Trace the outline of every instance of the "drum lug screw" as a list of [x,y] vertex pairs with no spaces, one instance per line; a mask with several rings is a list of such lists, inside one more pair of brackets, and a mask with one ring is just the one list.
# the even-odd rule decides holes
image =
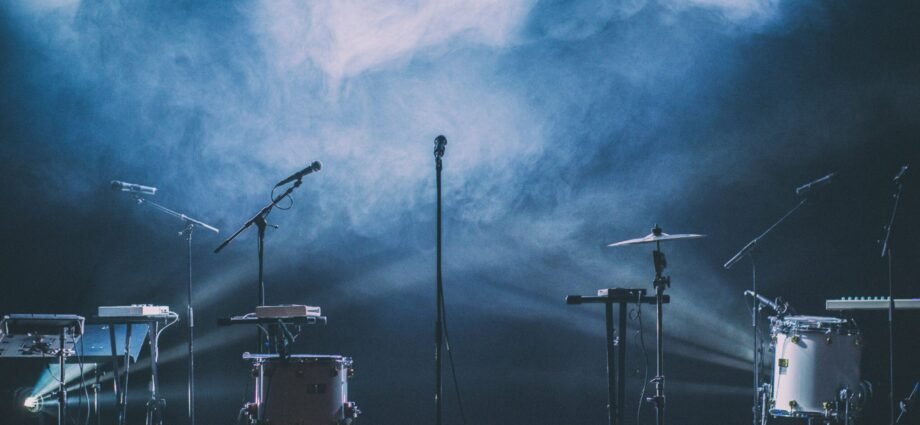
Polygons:
[[798,405],[797,401],[793,400],[792,399],[789,403],[790,408],[795,409],[796,409]]

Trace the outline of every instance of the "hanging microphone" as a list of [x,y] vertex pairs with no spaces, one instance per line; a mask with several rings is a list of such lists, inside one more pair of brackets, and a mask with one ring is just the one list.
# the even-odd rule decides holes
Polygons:
[[899,183],[902,178],[906,173],[909,167],[909,164],[904,164],[900,169],[900,170],[894,178],[893,180],[895,183]]
[[158,188],[114,180],[110,182],[113,190],[119,190],[119,191],[145,195],[155,195]]
[[311,173],[316,172],[321,170],[322,166],[321,162],[315,160],[314,162],[302,170],[290,176],[276,184],[274,187],[277,187],[299,179]]
[[781,300],[777,298],[777,302],[772,301],[750,290],[746,290],[743,295],[749,296],[753,296],[762,303],[768,306],[779,314],[781,315],[786,313],[789,308],[788,303],[781,302]]
[[827,175],[811,182],[805,184],[795,189],[796,194],[799,195],[808,194],[812,189],[830,184],[832,178],[838,173],[834,172]]
[[434,149],[434,153],[435,157],[440,158],[444,155],[445,151],[445,147],[447,143],[446,137],[442,135],[438,135],[434,141],[435,148]]

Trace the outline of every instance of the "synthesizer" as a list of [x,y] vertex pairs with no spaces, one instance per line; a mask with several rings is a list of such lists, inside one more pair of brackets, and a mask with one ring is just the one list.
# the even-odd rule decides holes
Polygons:
[[170,310],[168,306],[158,306],[143,304],[136,304],[127,306],[102,306],[98,307],[98,316],[102,318],[123,317],[147,317],[162,316],[170,314]]
[[[826,300],[826,310],[886,310],[889,306],[889,297],[845,297],[838,299],[830,299]],[[911,299],[894,299],[894,308],[898,310],[907,309],[920,309],[920,298],[915,298]]]

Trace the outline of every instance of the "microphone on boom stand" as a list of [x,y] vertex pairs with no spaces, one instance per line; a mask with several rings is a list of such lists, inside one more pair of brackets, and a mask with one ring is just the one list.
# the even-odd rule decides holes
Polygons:
[[298,180],[307,175],[321,170],[322,166],[321,161],[315,161],[309,165],[305,168],[277,183],[274,187],[276,188],[283,185],[293,181]]
[[751,296],[757,299],[761,303],[769,307],[775,311],[779,315],[784,315],[790,312],[794,311],[790,306],[788,302],[783,300],[782,298],[778,298],[774,301],[772,301],[762,295],[750,290],[743,291],[745,296]]
[[796,195],[807,195],[816,188],[828,185],[832,182],[832,178],[838,173],[834,172],[825,176],[805,184],[795,189]]
[[155,195],[158,189],[156,187],[146,186],[138,184],[129,183],[121,181],[112,180],[110,184],[112,189],[118,191],[127,192],[135,194],[146,195]]

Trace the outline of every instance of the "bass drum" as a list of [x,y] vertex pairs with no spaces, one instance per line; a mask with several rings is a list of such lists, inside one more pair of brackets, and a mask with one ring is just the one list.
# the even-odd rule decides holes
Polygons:
[[263,357],[255,370],[258,374],[258,367],[262,368],[263,379],[261,383],[264,394],[261,412],[263,417],[258,423],[277,425],[318,425],[349,424],[360,413],[354,403],[348,401],[348,379],[353,375],[352,358],[333,355],[292,355],[283,359],[277,357],[269,359]]
[[791,316],[773,320],[772,337],[775,353],[773,372],[772,400],[770,412],[773,416],[795,417],[818,416],[839,416],[849,412],[848,406],[859,396],[860,380],[861,341],[859,331],[852,322],[841,318],[810,316]]

